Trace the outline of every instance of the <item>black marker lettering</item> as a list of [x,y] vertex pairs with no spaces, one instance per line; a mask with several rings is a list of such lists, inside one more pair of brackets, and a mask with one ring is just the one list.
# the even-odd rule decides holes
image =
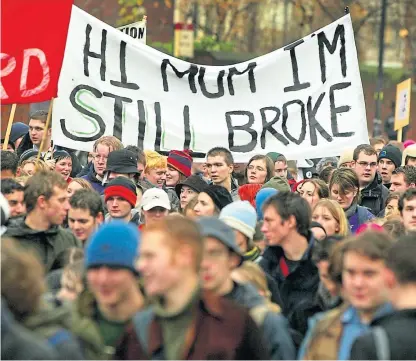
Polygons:
[[241,72],[236,69],[238,68],[234,67],[230,68],[229,71],[227,78],[228,87],[230,95],[235,95],[234,86],[232,78],[235,75],[242,75],[248,72],[248,76],[250,88],[251,92],[254,93],[256,92],[256,86],[254,74],[254,69],[256,68],[257,64],[256,62],[251,62],[244,71]]
[[155,151],[160,151],[161,140],[162,134],[161,113],[161,109],[160,104],[159,102],[155,102],[154,108],[156,117],[156,133],[154,147]]
[[326,131],[316,119],[316,114],[320,106],[325,95],[325,92],[320,94],[314,106],[313,106],[312,102],[312,98],[313,97],[309,96],[307,104],[307,109],[309,125],[311,145],[316,147],[317,143],[317,137],[316,130],[329,142],[333,140],[331,136]]
[[84,75],[89,77],[89,57],[101,59],[100,74],[101,80],[105,82],[106,62],[106,40],[107,30],[103,29],[102,31],[101,46],[101,52],[99,53],[92,52],[90,49],[90,43],[91,41],[90,36],[92,28],[89,24],[86,27],[86,39],[83,51],[84,55]]
[[165,92],[169,92],[169,87],[167,77],[167,66],[169,65],[174,72],[177,77],[181,79],[182,78],[187,74],[189,74],[188,79],[190,88],[192,92],[193,93],[197,93],[197,90],[195,81],[195,77],[198,73],[198,67],[195,65],[191,65],[188,70],[187,70],[183,72],[178,71],[178,69],[170,63],[169,59],[165,59],[162,61],[161,68],[161,72],[163,83],[163,88]]
[[144,141],[146,130],[146,114],[145,110],[144,103],[142,100],[138,100],[140,101],[137,101],[138,109],[139,120],[138,127],[138,146],[140,149],[144,149]]
[[137,90],[139,87],[138,85],[134,83],[130,83],[127,81],[126,66],[126,45],[127,45],[125,41],[121,41],[120,44],[120,51],[119,55],[120,67],[120,71],[121,81],[118,81],[110,80],[110,83],[115,86],[127,89]]
[[[255,120],[253,113],[246,111],[231,111],[225,113],[228,132],[228,137],[229,147],[230,151],[235,152],[249,152],[255,149],[257,141],[257,132],[250,127],[254,124]],[[248,144],[242,145],[234,145],[234,130],[238,130],[245,131],[251,135],[252,139]],[[241,115],[249,117],[247,124],[239,126],[232,126],[232,116],[241,116]]]
[[182,148],[186,150],[190,148],[191,140],[190,121],[189,106],[185,105],[184,108],[183,114],[184,122],[184,139],[185,137],[184,144],[184,148]]
[[284,88],[284,92],[296,91],[304,89],[305,89],[311,86],[309,82],[304,83],[300,83],[299,78],[299,72],[296,55],[295,50],[296,47],[304,42],[303,38],[289,45],[284,48],[285,51],[288,50],[290,51],[290,56],[291,60],[294,85],[290,86]]
[[204,79],[206,69],[205,67],[201,67],[199,71],[198,81],[201,88],[201,90],[204,96],[210,99],[220,98],[220,97],[224,96],[224,84],[223,79],[225,74],[225,70],[221,70],[218,74],[217,79],[217,83],[218,91],[215,93],[211,93],[207,91],[206,86]]
[[[279,108],[275,107],[265,107],[260,109],[263,127],[260,140],[261,140],[261,145],[262,149],[265,149],[266,145],[266,133],[267,131],[271,133],[274,137],[284,145],[286,146],[290,143],[289,142],[285,137],[277,132],[273,127],[274,124],[278,122],[281,113]],[[266,112],[268,111],[274,111],[275,115],[272,121],[268,122]]]
[[115,99],[114,106],[114,118],[113,135],[121,141],[122,141],[123,121],[122,116],[123,118],[123,102],[128,103],[132,103],[132,99],[116,95],[111,93],[105,92],[102,94],[106,97],[114,98]]
[[[299,145],[304,141],[306,133],[306,123],[305,108],[304,103],[300,100],[293,100],[288,102],[283,105],[283,118],[282,129],[285,135],[289,140],[298,145]],[[288,107],[293,104],[298,104],[301,108],[301,112],[300,112],[302,123],[301,127],[301,131],[298,139],[294,138],[288,131],[287,125],[288,115]]]
[[336,90],[341,90],[347,88],[351,86],[351,82],[343,82],[335,84],[330,87],[330,102],[331,118],[331,122],[332,132],[334,137],[349,137],[355,134],[355,132],[349,132],[339,133],[337,117],[337,114],[348,112],[352,107],[344,105],[337,107],[335,105],[335,96],[334,94]]

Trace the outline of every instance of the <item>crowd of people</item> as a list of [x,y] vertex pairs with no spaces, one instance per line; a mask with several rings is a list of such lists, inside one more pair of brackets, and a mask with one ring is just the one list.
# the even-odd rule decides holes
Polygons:
[[342,149],[339,156],[305,161],[306,167],[275,152],[253,156],[247,163],[235,163],[231,152],[221,146],[208,151],[204,159],[193,158],[191,150],[171,150],[168,155],[124,144],[112,136],[104,136],[95,141],[92,151],[83,158],[79,152],[52,144],[51,129],[46,129],[47,111],[31,113],[28,125],[16,122],[12,127],[8,149],[1,151],[1,356],[5,359],[247,359],[277,360],[304,359],[416,359],[416,142],[409,140],[403,143],[376,138],[353,149]]

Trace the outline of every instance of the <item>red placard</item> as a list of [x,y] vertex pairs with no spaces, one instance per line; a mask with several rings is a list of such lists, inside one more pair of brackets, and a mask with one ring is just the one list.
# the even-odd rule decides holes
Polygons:
[[57,96],[57,86],[65,49],[67,35],[73,0],[1,0],[1,37],[0,70],[0,98],[2,104],[42,102]]

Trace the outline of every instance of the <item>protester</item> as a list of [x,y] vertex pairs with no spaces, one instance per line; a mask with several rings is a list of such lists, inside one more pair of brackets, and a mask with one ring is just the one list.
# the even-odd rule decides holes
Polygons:
[[278,194],[278,190],[274,188],[262,188],[257,194],[255,199],[257,216],[258,216],[258,221],[262,221],[263,219],[263,206],[266,200],[270,197],[276,194]]
[[399,149],[392,145],[388,144],[388,145],[384,146],[379,153],[378,158],[378,171],[381,176],[383,185],[390,189],[391,183],[391,179],[393,171],[400,166],[402,155]]
[[24,175],[32,176],[38,172],[41,171],[48,171],[52,170],[50,168],[43,160],[34,158],[30,158],[21,162],[19,168],[19,176]]
[[248,201],[254,208],[255,206],[255,202],[256,196],[259,191],[262,187],[264,185],[260,184],[246,184],[239,186],[238,192],[240,200],[244,201]]
[[7,239],[2,239],[1,246],[2,259],[1,266],[1,293],[8,305],[10,310],[21,325],[32,331],[42,339],[47,341],[57,352],[58,359],[69,360],[75,359],[80,360],[84,359],[81,347],[76,337],[70,332],[71,326],[71,313],[69,308],[63,307],[56,307],[42,299],[45,288],[44,273],[42,266],[37,258],[30,252],[21,250],[13,240]]
[[231,153],[228,149],[220,147],[216,147],[208,151],[206,164],[209,174],[209,176],[213,184],[215,185],[224,187],[231,195],[233,200],[238,200],[238,186],[232,178],[233,166],[234,161]]
[[353,167],[354,155],[354,149],[345,149],[341,154],[340,158],[338,162],[338,168],[351,168]]
[[384,218],[387,219],[390,217],[395,216],[400,216],[400,213],[398,208],[398,204],[400,197],[401,193],[399,192],[390,192],[390,193],[386,200],[385,210],[385,214]]
[[407,165],[416,167],[416,144],[414,144],[409,146],[403,151],[402,156],[402,166],[406,166]]
[[270,158],[264,155],[254,155],[248,162],[245,171],[245,182],[251,184],[263,184],[269,181],[274,175],[274,167],[273,163]]
[[10,178],[14,178],[16,177],[19,159],[17,155],[15,153],[7,151],[1,150],[1,156],[0,154],[1,162],[1,177],[0,179],[2,180]]
[[338,163],[338,158],[336,157],[324,157],[323,159],[322,157],[316,165],[316,170],[320,176],[323,170],[329,167],[336,168]]
[[319,179],[306,179],[298,189],[300,196],[306,200],[310,206],[311,210],[313,210],[315,206],[321,199],[329,197],[329,190],[327,184],[323,181]]
[[55,161],[55,165],[54,170],[61,174],[67,182],[68,184],[70,183],[72,179],[70,175],[72,171],[72,160],[71,155],[67,152],[63,150],[55,150],[53,153],[53,158]]
[[198,217],[205,216],[210,216],[219,215],[220,211],[227,205],[233,202],[231,195],[226,188],[218,185],[213,184],[205,188],[204,191],[198,194],[198,200],[196,205],[194,208],[195,213]]
[[[256,291],[254,287],[248,284],[239,284],[233,281],[231,274],[233,269],[235,269],[243,262],[243,255],[237,244],[233,230],[220,220],[215,218],[203,217],[199,221],[204,239],[204,250],[201,268],[202,285],[204,290],[208,290],[219,296],[233,301],[249,309],[252,317],[257,323],[261,330],[267,348],[272,360],[284,360],[293,359],[295,355],[295,351],[294,346],[289,334],[287,322],[282,316],[274,312],[270,312],[265,301]],[[255,314],[262,310],[263,314],[261,319]],[[230,217],[224,218],[230,220]]]
[[146,157],[144,152],[136,146],[130,145],[128,145],[125,149],[134,153],[137,158],[137,172],[138,170],[140,180],[143,180],[144,174],[144,170],[146,166]]
[[278,299],[277,303],[282,307],[283,314],[287,316],[313,302],[319,283],[318,271],[312,260],[312,252],[315,241],[310,231],[311,211],[306,201],[297,194],[288,192],[280,192],[266,200],[263,206],[264,218],[262,230],[268,242],[268,246],[259,262],[263,270],[273,278],[277,287],[271,288],[273,301]]
[[416,166],[412,166],[406,165],[408,166],[399,167],[394,170],[392,174],[390,192],[403,192],[410,188],[416,188]]
[[312,220],[322,225],[325,231],[326,236],[330,236],[337,235],[341,237],[346,237],[350,232],[349,225],[344,211],[341,207],[338,202],[328,199],[321,199],[315,206],[312,213]]
[[327,184],[329,183],[331,177],[333,172],[337,167],[330,166],[326,166],[319,174],[319,179],[320,179]]
[[24,201],[24,187],[17,182],[13,179],[3,179],[1,182],[1,192],[5,197],[7,199],[10,211],[10,217],[14,217],[22,215],[26,213],[26,207]]
[[115,220],[113,219],[121,220],[132,223],[136,225],[140,225],[140,213],[135,208],[137,200],[136,186],[131,179],[121,176],[119,176],[110,181],[107,185],[104,191],[104,200],[109,213],[106,217],[106,221]]
[[139,253],[140,233],[133,225],[118,221],[114,221],[104,225],[98,229],[86,246],[85,259],[86,276],[88,288],[83,291],[75,302],[74,323],[73,330],[84,329],[88,331],[90,343],[86,355],[86,359],[112,359],[117,343],[135,313],[142,309],[145,305],[145,300],[138,283],[135,265]]
[[198,217],[194,209],[198,202],[198,197],[195,197],[191,199],[185,207],[183,211],[183,215],[190,218],[196,218]]
[[124,177],[129,179],[136,184],[139,180],[138,176],[139,174],[137,167],[138,158],[134,153],[126,149],[121,149],[119,150],[115,150],[109,153],[107,161],[106,168],[104,174],[104,182],[110,181],[118,177]]
[[401,196],[399,200],[398,206],[402,219],[405,228],[407,232],[416,231],[416,188],[411,188],[404,192]]
[[386,146],[386,142],[383,138],[379,137],[373,137],[375,138],[370,138],[369,141],[372,148],[376,151],[378,157],[382,149],[382,148]]
[[203,240],[198,226],[191,220],[184,217],[168,216],[162,221],[145,228],[143,232],[138,268],[143,280],[146,294],[156,300],[151,307],[135,315],[132,325],[128,327],[117,348],[115,358],[121,360],[154,359],[230,359],[270,359],[258,327],[250,317],[247,310],[230,301],[207,292],[201,292],[200,277],[200,270],[204,247]]
[[80,178],[72,178],[69,184],[68,185],[67,189],[69,197],[73,197],[72,196],[77,190],[86,189],[93,190],[93,186],[92,188],[90,181],[89,183],[86,179]]
[[143,216],[143,221],[139,228],[142,229],[152,224],[160,221],[168,215],[171,208],[168,195],[162,189],[156,188],[151,188],[146,191],[143,195],[141,203],[141,208]]
[[384,231],[385,231],[394,239],[398,239],[406,234],[406,230],[403,224],[400,216],[396,217],[397,216],[390,216],[384,223],[382,227]]
[[91,189],[81,189],[76,191],[70,199],[70,208],[68,212],[68,225],[73,234],[85,245],[86,242],[97,229],[104,221],[104,211],[101,198],[97,192]]
[[17,149],[18,149],[25,135],[29,134],[29,127],[27,124],[20,122],[16,122],[12,124],[9,141],[13,143],[16,150]]
[[192,164],[193,161],[189,150],[180,151],[178,150],[171,150],[167,158],[166,186],[166,187],[171,188],[175,188],[176,185],[185,181],[185,179],[191,176]]
[[104,136],[95,141],[93,148],[93,159],[92,163],[89,167],[87,174],[80,177],[86,180],[92,185],[93,189],[102,194],[104,191],[103,178],[107,165],[107,161],[110,153],[114,151],[123,149],[123,144],[116,137],[112,136]]
[[416,357],[415,330],[416,316],[416,261],[414,256],[416,253],[416,245],[414,236],[408,235],[391,247],[386,259],[385,282],[388,288],[389,298],[395,310],[394,312],[378,319],[374,320],[371,324],[371,332],[357,338],[352,346],[350,359],[355,360],[374,360],[378,359],[391,360],[414,360]]
[[236,201],[224,207],[219,214],[219,219],[232,228],[235,234],[236,241],[237,245],[242,253],[245,261],[246,260],[254,261],[260,257],[261,253],[260,249],[254,244],[253,239],[255,233],[255,229],[257,221],[257,215],[255,209],[246,201]]
[[19,245],[30,248],[35,250],[41,262],[45,267],[46,272],[63,267],[63,254],[66,249],[73,247],[81,247],[81,243],[75,237],[71,232],[60,227],[66,217],[70,206],[68,200],[67,189],[67,183],[58,173],[49,171],[43,171],[37,173],[28,180],[24,193],[24,201],[26,205],[27,213],[26,217],[20,217],[10,221],[5,235],[15,238]]
[[376,217],[384,208],[385,201],[388,194],[388,189],[383,185],[380,177],[377,172],[377,153],[371,146],[364,144],[355,148],[353,158],[354,156],[353,167],[358,177],[361,199],[359,205],[369,208]]
[[329,185],[330,195],[333,200],[337,201],[344,211],[349,223],[351,232],[355,233],[360,226],[375,217],[367,208],[358,205],[360,195],[359,192],[359,183],[358,178],[354,170],[347,168],[341,168],[334,171],[334,172]]
[[311,323],[299,354],[299,359],[316,360],[345,360],[349,359],[352,345],[357,337],[369,330],[371,321],[392,311],[392,307],[388,302],[386,288],[383,277],[386,268],[385,263],[388,253],[393,243],[389,236],[384,233],[376,233],[369,231],[361,234],[345,244],[343,251],[343,268],[342,277],[343,293],[348,302],[328,312],[315,317]]
[[192,175],[182,182],[178,183],[175,187],[176,194],[180,200],[180,209],[183,211],[189,202],[194,198],[208,186],[206,182],[202,179],[200,175]]
[[[282,154],[275,152],[270,152],[266,155],[273,161],[274,165],[274,169],[275,173],[274,176],[281,177],[288,179],[288,162],[285,156]],[[294,183],[294,181],[292,178],[291,182]]]

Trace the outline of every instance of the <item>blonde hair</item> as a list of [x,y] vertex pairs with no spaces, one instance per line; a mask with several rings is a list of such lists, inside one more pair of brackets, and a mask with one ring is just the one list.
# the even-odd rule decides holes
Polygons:
[[117,138],[113,136],[102,136],[102,137],[96,140],[93,146],[94,153],[97,149],[97,146],[101,144],[102,145],[106,146],[111,150],[109,151],[120,150],[124,148],[124,147],[121,141]]
[[157,168],[167,168],[167,157],[164,156],[155,151],[149,150],[145,150],[144,153],[146,158],[146,162],[145,173],[149,170]]
[[280,312],[281,310],[279,306],[271,302],[271,293],[268,287],[266,276],[264,272],[259,265],[253,262],[249,261],[245,261],[241,266],[233,270],[233,274],[245,280],[245,282],[252,284],[259,292],[263,295],[267,302],[267,304],[271,311],[276,312]]
[[[35,168],[35,173],[39,172],[40,171],[50,171],[50,169],[46,163],[43,160],[34,158],[30,158],[28,159],[23,161],[20,166],[20,171],[21,173],[25,173],[25,171],[23,169],[26,164],[33,164]],[[29,175],[27,174],[22,174],[25,175]]]
[[90,183],[86,179],[80,178],[73,178],[69,184],[73,183],[71,182],[75,182],[77,183],[84,189],[93,189]]
[[337,222],[339,226],[339,230],[337,234],[343,237],[349,236],[350,231],[347,219],[344,211],[337,201],[329,199],[321,199],[315,206],[313,212],[319,207],[323,207],[327,209]]
[[[28,175],[22,175],[20,176],[15,178],[15,181],[22,185],[23,186],[25,186],[27,181],[28,181],[29,178],[30,180],[30,176]],[[20,171],[22,172],[20,173],[26,173],[24,172]]]

